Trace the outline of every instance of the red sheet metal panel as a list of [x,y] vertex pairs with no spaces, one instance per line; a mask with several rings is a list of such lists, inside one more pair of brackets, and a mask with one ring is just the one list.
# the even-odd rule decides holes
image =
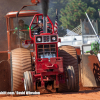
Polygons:
[[83,87],[100,87],[100,64],[98,58],[94,55],[82,55],[81,71],[81,81],[83,85]]

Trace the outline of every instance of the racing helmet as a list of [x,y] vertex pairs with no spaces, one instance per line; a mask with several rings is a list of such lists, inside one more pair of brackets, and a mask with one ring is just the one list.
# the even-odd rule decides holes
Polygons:
[[43,19],[39,19],[38,22],[38,24],[43,23]]

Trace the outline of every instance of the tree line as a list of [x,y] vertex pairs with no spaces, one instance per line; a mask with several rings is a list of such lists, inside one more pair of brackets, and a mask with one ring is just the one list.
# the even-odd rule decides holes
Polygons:
[[87,12],[88,16],[89,14],[90,19],[96,20],[98,21],[98,25],[99,35],[100,33],[100,28],[99,30],[100,22],[99,14],[100,8],[100,0],[50,0],[50,5],[48,13],[52,21],[54,22],[55,20],[56,13],[55,13],[57,8],[58,12],[58,20],[59,18],[58,23],[59,27],[58,28],[58,32],[59,36],[64,36],[66,33],[66,29],[70,29],[71,30],[76,27],[80,24],[80,19],[85,19],[86,17],[85,12]]

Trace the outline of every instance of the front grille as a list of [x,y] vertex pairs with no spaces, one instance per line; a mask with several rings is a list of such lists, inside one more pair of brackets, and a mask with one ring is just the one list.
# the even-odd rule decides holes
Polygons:
[[[57,35],[39,35],[41,36],[36,36],[36,38],[35,38],[37,43],[46,43],[53,42],[57,42]],[[41,39],[41,40],[40,41],[40,39]]]
[[38,45],[37,47],[38,53],[38,58],[49,58],[49,59],[53,57],[56,57],[56,44],[46,44],[42,45]]
[[43,42],[50,42],[50,36],[44,36],[43,39],[44,37]]

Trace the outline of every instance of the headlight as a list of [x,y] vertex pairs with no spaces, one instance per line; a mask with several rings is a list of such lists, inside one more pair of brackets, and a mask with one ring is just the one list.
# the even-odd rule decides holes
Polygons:
[[55,41],[56,39],[56,37],[52,37],[52,40]]
[[41,40],[41,38],[37,38],[37,41],[40,42]]
[[51,41],[57,41],[57,36],[51,36]]
[[36,42],[42,42],[42,37],[38,36],[40,37],[36,37]]

